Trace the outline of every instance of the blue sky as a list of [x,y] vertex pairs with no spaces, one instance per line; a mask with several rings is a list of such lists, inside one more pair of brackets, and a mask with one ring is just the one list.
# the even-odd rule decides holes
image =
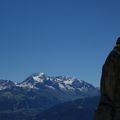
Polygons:
[[0,79],[9,79],[18,82],[23,80],[27,77],[33,73],[38,72],[44,72],[50,75],[64,75],[76,77],[83,80],[93,84],[93,85],[98,86],[100,81],[101,71],[102,66],[108,54],[111,50],[115,44],[117,37],[120,36],[120,1],[118,0],[56,0],[1,0],[0,3]]

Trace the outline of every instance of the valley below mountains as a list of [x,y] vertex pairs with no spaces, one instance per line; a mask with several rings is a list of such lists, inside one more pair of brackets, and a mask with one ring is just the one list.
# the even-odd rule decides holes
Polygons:
[[9,80],[0,80],[0,120],[84,120],[92,120],[93,114],[98,103],[99,99],[99,91],[97,88],[90,84],[82,80],[75,78],[63,76],[49,76],[43,73],[35,73],[30,76],[23,81],[17,84]]

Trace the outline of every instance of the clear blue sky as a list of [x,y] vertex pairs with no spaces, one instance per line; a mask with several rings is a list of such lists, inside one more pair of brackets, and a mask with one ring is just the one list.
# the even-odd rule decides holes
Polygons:
[[44,72],[50,75],[62,75],[73,76],[86,81],[94,85],[98,86],[99,84],[101,73],[101,69],[106,57],[111,50],[115,44],[117,37],[120,36],[120,0],[0,0],[0,78],[5,79],[9,79],[17,82],[23,80],[27,77],[33,73],[38,72]]

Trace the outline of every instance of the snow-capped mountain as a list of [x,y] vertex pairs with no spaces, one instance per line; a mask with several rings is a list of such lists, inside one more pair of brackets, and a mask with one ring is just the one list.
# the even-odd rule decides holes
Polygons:
[[83,97],[91,97],[99,95],[99,90],[97,89],[92,85],[82,80],[77,79],[77,78],[62,76],[48,76],[47,74],[41,73],[34,73],[22,82],[16,84],[9,80],[0,80],[0,90],[4,90],[6,89],[10,90],[14,90],[14,89],[19,91],[20,90],[28,91],[33,90],[41,94],[43,94],[50,97],[53,96],[57,99],[61,100],[62,101],[67,101],[73,99],[75,99]]
[[[49,76],[43,73],[35,73],[30,76],[22,82],[16,84],[9,80],[0,80],[0,110],[5,116],[6,118],[7,114],[6,113],[14,115],[21,119],[21,117],[22,115],[25,120],[26,116],[25,118],[26,115],[29,116],[29,120],[33,117],[34,118],[38,113],[39,112],[37,111],[42,112],[58,104],[72,100],[72,101],[80,98],[84,99],[89,97],[91,98],[94,96],[98,96],[99,94],[99,90],[90,84],[82,80],[75,78],[63,76]],[[10,120],[12,120],[17,117],[15,117]],[[31,116],[32,115],[33,115],[35,116]],[[5,111],[5,115],[4,113]]]
[[82,95],[85,96],[83,95],[92,96],[96,96],[98,94],[98,90],[95,87],[88,83],[82,80],[80,80],[76,78],[69,77],[63,76],[49,76],[43,73],[36,73],[30,76],[25,80],[22,82],[16,85],[23,88],[36,89],[48,89],[54,91],[58,91],[62,93],[67,93],[73,96],[78,96]]
[[14,86],[16,85],[11,81],[9,80],[0,80],[0,90],[2,90],[13,87]]

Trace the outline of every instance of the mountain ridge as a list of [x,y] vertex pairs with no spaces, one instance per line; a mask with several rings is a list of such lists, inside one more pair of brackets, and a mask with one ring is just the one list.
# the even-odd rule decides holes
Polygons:
[[75,78],[63,76],[49,76],[45,74],[41,73],[34,73],[26,78],[25,80],[17,84],[9,80],[0,80],[0,89],[1,87],[0,94],[0,119],[5,120],[29,120],[39,114],[55,105],[63,103],[71,100],[82,99],[89,97],[91,98],[95,96],[99,96],[99,90],[92,85],[82,80]]
[[[47,74],[43,73],[35,73],[29,76],[23,81],[19,83],[15,84],[15,83],[9,80],[9,81],[7,84],[6,80],[5,83],[6,86],[2,86],[4,85],[2,84],[0,84],[0,90],[9,88],[14,87],[19,87],[24,89],[28,89],[45,90],[49,90],[53,92],[57,91],[57,92],[63,96],[65,96],[62,98],[66,97],[65,94],[68,96],[72,96],[71,97],[72,98],[81,96],[85,97],[86,95],[86,97],[91,96],[96,96],[98,94],[98,90],[92,85],[82,80],[77,79],[77,78],[62,76],[48,76]],[[11,83],[10,86],[8,83]],[[3,79],[2,81],[4,81]],[[67,97],[69,98],[71,98],[69,97]],[[8,85],[8,88],[7,86]]]

